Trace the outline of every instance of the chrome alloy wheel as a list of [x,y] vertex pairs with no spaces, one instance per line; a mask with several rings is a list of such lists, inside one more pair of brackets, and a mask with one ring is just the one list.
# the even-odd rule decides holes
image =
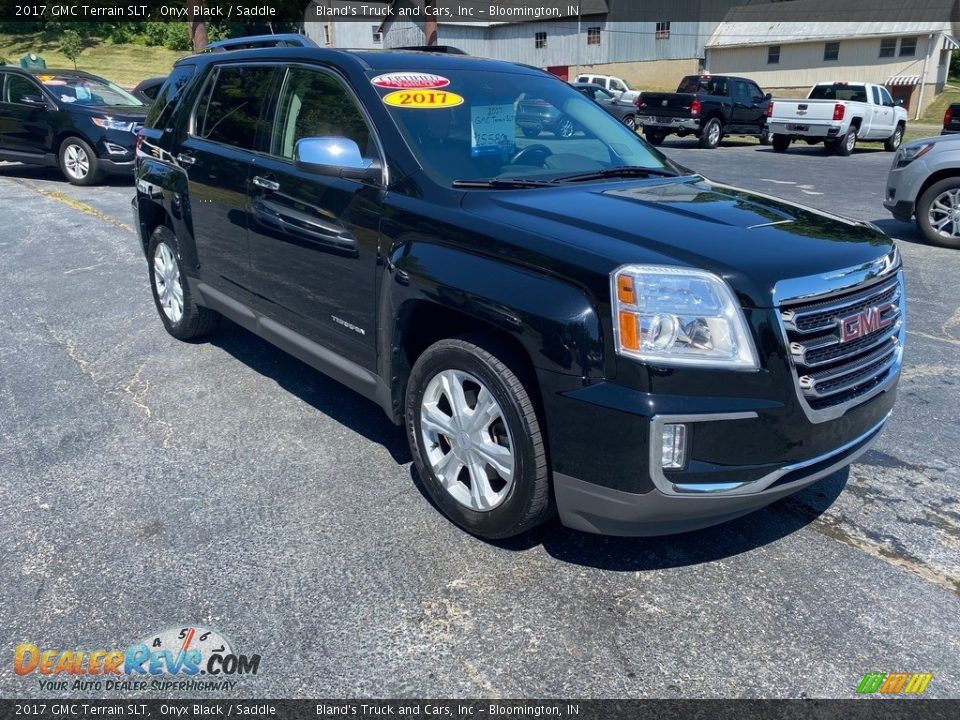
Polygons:
[[76,180],[83,180],[88,174],[90,170],[90,160],[85,150],[77,144],[69,144],[65,150],[64,155],[64,165],[67,173]]
[[951,188],[935,197],[928,210],[928,224],[940,235],[947,238],[960,238],[960,188]]
[[164,313],[171,323],[176,323],[180,321],[183,315],[184,302],[183,297],[183,290],[178,266],[172,250],[165,242],[160,242],[156,247],[153,260],[154,273],[153,274],[156,293]]
[[713,122],[710,127],[708,133],[708,140],[710,144],[714,146],[718,144],[720,140],[721,130],[720,124],[716,122]]
[[474,511],[488,511],[498,506],[507,496],[512,486],[516,469],[513,441],[502,409],[488,388],[475,377],[461,370],[445,370],[432,377],[421,400],[420,422],[423,445],[432,470],[443,486],[458,503]]
[[848,153],[852,153],[855,147],[857,140],[857,136],[855,132],[849,131],[844,140],[845,146]]

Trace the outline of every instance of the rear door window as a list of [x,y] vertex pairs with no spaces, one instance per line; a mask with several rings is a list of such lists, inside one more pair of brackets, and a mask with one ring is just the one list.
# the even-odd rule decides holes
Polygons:
[[269,124],[262,114],[275,73],[275,66],[246,66],[226,65],[220,67],[208,83],[198,103],[194,120],[194,134],[203,139],[248,150],[254,149],[258,134],[266,129]]

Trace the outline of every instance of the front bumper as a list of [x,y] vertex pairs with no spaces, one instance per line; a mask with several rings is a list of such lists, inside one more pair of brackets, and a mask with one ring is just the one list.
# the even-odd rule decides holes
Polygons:
[[561,473],[554,473],[555,497],[561,521],[565,526],[586,532],[624,536],[642,536],[663,535],[691,531],[725,522],[759,509],[798,491],[848,465],[872,446],[886,421],[881,422],[860,436],[829,453],[780,468],[756,480],[723,486],[685,486],[673,484],[666,491],[658,481],[656,489],[645,494],[632,493],[583,481]]
[[898,150],[887,178],[883,205],[896,219],[909,222],[913,218],[919,194],[923,184],[930,174],[925,157],[921,157],[901,168],[897,168],[896,164],[902,152]]

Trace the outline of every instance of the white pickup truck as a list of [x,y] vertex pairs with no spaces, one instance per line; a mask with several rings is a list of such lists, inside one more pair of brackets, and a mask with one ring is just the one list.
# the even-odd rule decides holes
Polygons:
[[827,150],[845,156],[851,155],[858,140],[883,141],[886,150],[892,152],[899,148],[906,128],[907,112],[895,103],[885,87],[869,83],[855,82],[832,82],[815,84],[806,100],[774,99],[767,108],[767,126],[775,152],[785,152],[793,140],[803,140],[810,145],[822,142]]
[[609,92],[622,101],[627,102],[634,103],[641,93],[637,90],[630,89],[625,81],[617,77],[608,75],[600,75],[587,73],[578,75],[575,82],[584,83],[591,83],[600,85]]

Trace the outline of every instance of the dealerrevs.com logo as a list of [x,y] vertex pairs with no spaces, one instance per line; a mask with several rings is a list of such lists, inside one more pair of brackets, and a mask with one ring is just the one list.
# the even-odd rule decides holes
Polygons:
[[185,627],[166,630],[122,649],[97,649],[90,651],[67,649],[41,649],[37,644],[23,643],[16,646],[14,652],[14,672],[20,676],[37,678],[41,690],[85,690],[108,691],[157,690],[232,690],[237,684],[233,677],[240,675],[257,675],[262,657],[258,654],[238,654],[229,640],[219,632],[201,627]]

